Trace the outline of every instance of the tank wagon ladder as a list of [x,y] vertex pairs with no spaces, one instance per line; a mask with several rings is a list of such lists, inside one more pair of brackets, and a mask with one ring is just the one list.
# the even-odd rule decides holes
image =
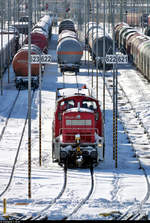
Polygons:
[[[28,111],[26,117],[24,124],[20,139],[17,150],[14,161],[13,166],[12,168],[10,177],[8,182],[4,190],[0,193],[0,197],[2,197],[7,191],[10,187],[11,185],[12,180],[14,175],[15,169],[19,154],[21,146],[21,145],[23,138],[27,122],[28,118]],[[35,91],[33,91],[32,98],[31,100],[33,101]]]

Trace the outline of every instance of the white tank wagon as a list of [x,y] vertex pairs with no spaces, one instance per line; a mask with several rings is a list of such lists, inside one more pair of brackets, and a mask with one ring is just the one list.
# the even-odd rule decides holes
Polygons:
[[69,71],[76,72],[74,73],[79,72],[81,58],[83,54],[83,48],[80,42],[77,37],[76,33],[72,31],[66,30],[64,30],[59,36],[57,48],[57,56],[59,67],[60,65],[61,72]]

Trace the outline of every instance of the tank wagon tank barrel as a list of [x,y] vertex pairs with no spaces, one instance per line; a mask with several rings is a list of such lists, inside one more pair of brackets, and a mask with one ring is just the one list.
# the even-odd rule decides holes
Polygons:
[[78,72],[79,72],[80,65],[82,54],[83,56],[83,48],[78,38],[78,36],[75,30],[75,28],[74,24],[72,20],[64,20],[60,23],[59,28],[59,33],[57,49],[57,54],[58,62],[61,72],[69,71],[77,73]]
[[120,23],[115,26],[115,29],[116,43],[119,49],[120,47],[124,48],[124,52],[126,52],[129,56],[129,58],[140,72],[150,81],[150,68],[149,70],[150,64],[149,60],[150,42],[150,37],[145,35],[134,28],[129,26],[128,24]]
[[[103,57],[103,39],[105,38],[105,50],[106,54],[112,54],[113,52],[113,43],[112,39],[108,33],[107,34],[106,32],[104,37],[104,31],[102,27],[93,22],[93,23],[90,22],[88,26],[88,24],[86,25],[87,29],[86,36],[86,41],[90,52],[92,57],[92,59],[95,63],[96,65],[96,57],[101,58]],[[98,65],[99,69],[101,69],[103,65],[103,61],[101,59],[98,61]],[[108,69],[112,68],[112,65],[110,64],[106,64],[106,69]]]
[[[53,22],[53,18],[49,15],[45,15],[45,16],[41,18],[33,28],[31,34],[31,54],[40,54],[47,53],[48,49],[48,41],[51,36],[52,26]],[[24,44],[21,49],[17,52],[13,59],[13,62],[12,62],[15,75],[16,88],[22,89],[27,87],[28,75],[28,37],[24,40]],[[33,88],[37,88],[39,84],[38,78],[39,72],[39,65],[37,64],[31,64],[31,85]]]
[[3,74],[3,73],[8,66],[16,52],[17,52],[19,45],[19,35],[18,31],[15,27],[11,26],[8,27],[2,30],[0,30],[0,41],[2,44],[0,46],[0,62],[1,60],[0,66],[1,74]]

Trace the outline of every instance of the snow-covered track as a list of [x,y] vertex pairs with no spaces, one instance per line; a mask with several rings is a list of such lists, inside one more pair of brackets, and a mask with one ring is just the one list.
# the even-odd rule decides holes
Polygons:
[[[24,122],[23,128],[21,133],[19,142],[16,153],[13,165],[11,170],[11,174],[10,175],[9,180],[4,190],[0,193],[0,197],[1,197],[6,193],[9,188],[10,188],[13,177],[15,170],[15,169],[17,162],[19,154],[19,153],[21,146],[21,145],[23,138],[26,126],[28,118],[28,111]],[[35,91],[33,91],[31,100],[33,101]],[[19,97],[16,97],[16,101],[17,99]],[[17,95],[19,96],[19,92]]]
[[[59,202],[59,201],[66,190],[67,188],[67,168],[68,167],[64,166],[64,182],[61,190],[57,196],[43,209],[37,213],[37,211],[34,215],[34,213],[28,215],[24,215],[20,213],[16,214],[13,215],[13,214],[9,216],[9,220],[19,220],[23,221],[32,220],[47,220],[51,213],[51,210],[52,206],[57,205],[57,203],[60,207],[62,205],[62,201]],[[90,170],[90,179],[91,185],[88,193],[86,197],[82,199],[81,200],[75,208],[70,208],[73,209],[71,213],[62,218],[61,220],[66,220],[69,218],[79,210],[85,203],[88,200],[92,193],[94,188],[94,176],[93,167],[91,167]],[[68,210],[70,209],[67,206]],[[64,200],[64,198],[61,199]],[[68,194],[67,197],[69,196]]]
[[2,129],[0,136],[0,142],[4,134],[6,128],[11,115],[14,107],[19,96],[20,90],[18,90],[17,94],[13,102],[12,106],[11,106],[7,117],[5,121],[5,123]]
[[66,188],[67,182],[67,167],[65,164],[64,169],[64,182],[61,190],[57,196],[51,201],[49,205],[40,211],[37,215],[38,216],[32,217],[32,220],[38,220],[45,219],[47,218],[47,214],[46,214],[53,205],[56,204],[57,200],[60,199],[64,192]]
[[85,198],[81,200],[81,201],[69,215],[65,216],[62,220],[66,220],[78,211],[85,203],[89,198],[91,195],[93,191],[94,187],[94,180],[93,171],[93,167],[94,166],[90,167],[91,181],[91,186],[89,192]]
[[78,77],[77,73],[66,73],[65,75],[64,71],[62,74],[63,78],[63,86],[61,87],[66,88],[67,88],[67,84],[69,83],[68,80],[68,78],[71,79],[72,83],[74,82],[75,87],[74,85],[74,87],[78,89],[79,88]]
[[35,213],[37,214],[33,214],[25,215],[20,213],[16,214],[12,214],[8,216],[9,218],[9,220],[15,220],[20,221],[20,220],[24,221],[31,220],[45,220],[49,217],[47,217],[47,213],[48,213],[50,208],[54,205],[55,205],[58,199],[60,199],[64,192],[66,188],[67,182],[67,166],[64,166],[64,180],[61,190],[58,194],[45,208],[38,212]]
[[[150,135],[147,130],[147,129],[135,108],[133,104],[129,98],[120,82],[119,81],[117,86],[118,108],[118,115],[124,127],[124,130],[128,137],[128,139],[131,144],[134,151],[136,157],[139,162],[140,169],[142,169],[145,177],[147,187],[147,191],[145,196],[143,200],[137,205],[128,209],[118,220],[136,220],[142,219],[144,215],[142,210],[143,206],[148,200],[150,196],[150,182],[145,168],[140,159],[140,155],[137,155],[136,141],[133,140],[136,139],[137,133],[137,129],[135,133],[135,128],[139,128],[138,135],[142,137],[143,133],[145,133],[146,139],[146,141],[141,142],[141,145],[147,145],[147,147],[150,143]],[[106,81],[106,87],[112,100],[113,100],[113,86],[112,81],[108,80],[110,81]],[[126,125],[126,127],[123,119],[124,115],[128,121]],[[133,122],[134,119],[134,124]]]

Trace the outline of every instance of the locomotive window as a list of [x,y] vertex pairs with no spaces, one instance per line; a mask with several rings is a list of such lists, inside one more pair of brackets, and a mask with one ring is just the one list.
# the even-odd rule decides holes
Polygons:
[[60,110],[64,110],[74,107],[74,101],[72,100],[64,100],[66,101],[62,101],[60,104]]
[[93,110],[97,109],[97,106],[95,101],[90,101],[86,100],[82,102],[82,107],[87,108]]
[[85,126],[83,125],[87,126],[91,126],[92,125],[92,121],[90,120],[66,120],[66,126],[77,126],[75,125],[81,126]]

